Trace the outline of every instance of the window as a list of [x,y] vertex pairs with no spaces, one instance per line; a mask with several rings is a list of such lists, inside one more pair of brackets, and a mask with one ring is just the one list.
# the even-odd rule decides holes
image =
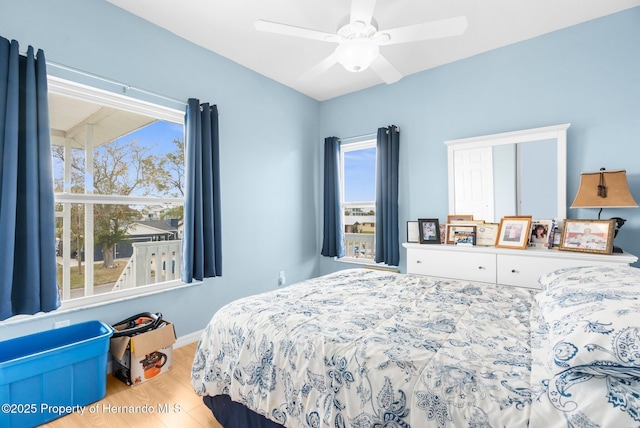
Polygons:
[[49,104],[56,211],[56,252],[58,263],[58,282],[64,306],[80,306],[66,303],[82,298],[83,304],[101,301],[179,284],[180,272],[184,174],[184,149],[183,112],[51,77],[49,81]]
[[376,220],[375,207],[376,144],[375,139],[361,142],[341,145],[342,208],[344,229],[345,259],[357,259],[365,263],[374,262],[375,256],[375,224]]

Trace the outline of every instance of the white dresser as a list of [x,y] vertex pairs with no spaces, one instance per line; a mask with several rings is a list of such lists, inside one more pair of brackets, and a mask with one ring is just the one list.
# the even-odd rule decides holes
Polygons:
[[637,261],[637,257],[628,253],[605,255],[542,249],[530,249],[522,250],[491,247],[465,247],[442,244],[438,245],[406,243],[402,244],[407,250],[407,273],[418,274],[515,286],[539,289],[538,278],[544,274],[562,268],[595,265],[628,265]]

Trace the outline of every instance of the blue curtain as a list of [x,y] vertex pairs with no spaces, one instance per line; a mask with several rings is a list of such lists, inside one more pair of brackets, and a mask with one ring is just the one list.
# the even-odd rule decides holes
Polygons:
[[388,265],[398,266],[399,262],[398,206],[398,175],[399,153],[399,128],[393,125],[388,128],[379,128],[377,134],[376,195],[376,262],[382,262]]
[[185,162],[186,188],[184,212],[182,276],[183,281],[189,283],[194,279],[198,280],[222,275],[221,211],[218,116],[217,106],[206,103],[200,104],[197,99],[189,99],[185,116],[185,145],[186,157]]
[[18,314],[32,314],[54,310],[61,305],[57,281],[53,179],[48,107],[46,61],[43,51],[39,49],[35,57],[33,48],[29,46],[26,56],[20,55],[18,43],[0,37],[0,246],[0,321]]
[[342,225],[342,219],[340,205],[340,140],[336,137],[326,137],[324,144],[324,209],[323,244],[321,254],[328,257],[344,257],[344,229]]

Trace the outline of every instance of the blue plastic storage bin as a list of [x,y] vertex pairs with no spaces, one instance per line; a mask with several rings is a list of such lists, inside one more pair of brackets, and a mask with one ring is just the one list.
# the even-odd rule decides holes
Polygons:
[[106,395],[107,366],[109,343],[113,330],[110,326],[98,321],[91,321],[7,340],[0,343],[0,427],[29,427],[45,423],[66,414],[78,410],[78,406],[83,406],[99,400]]

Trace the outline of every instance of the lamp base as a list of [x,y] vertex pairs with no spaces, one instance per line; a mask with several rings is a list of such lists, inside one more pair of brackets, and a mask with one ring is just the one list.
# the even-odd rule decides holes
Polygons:
[[614,254],[619,253],[623,253],[623,251],[620,247],[614,246],[613,247],[612,253]]

